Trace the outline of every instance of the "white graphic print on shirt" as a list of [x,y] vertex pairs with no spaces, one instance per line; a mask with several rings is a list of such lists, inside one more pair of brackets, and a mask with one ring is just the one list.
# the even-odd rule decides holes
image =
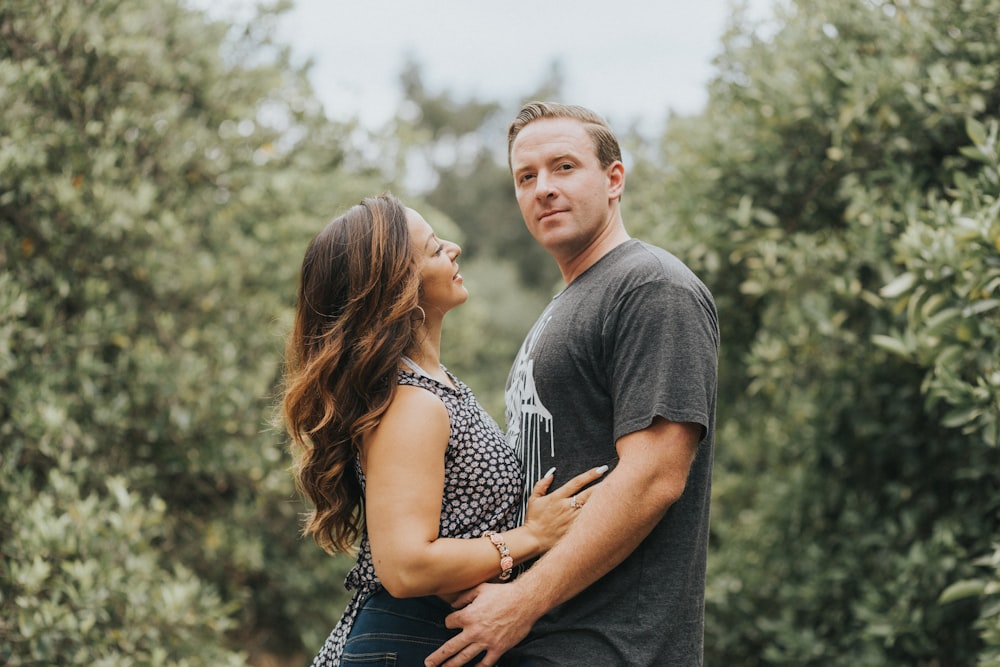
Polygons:
[[543,445],[548,444],[550,456],[554,456],[554,435],[552,431],[552,415],[542,403],[537,393],[533,373],[534,368],[533,351],[551,317],[543,314],[526,338],[514,363],[505,395],[506,410],[507,438],[509,444],[523,463],[525,486],[522,502],[521,522],[524,518],[528,498],[535,481],[541,477],[541,453]]

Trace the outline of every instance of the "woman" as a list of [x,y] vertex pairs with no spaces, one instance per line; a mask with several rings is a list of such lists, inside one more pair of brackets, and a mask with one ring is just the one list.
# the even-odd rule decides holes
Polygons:
[[606,469],[593,469],[546,496],[551,474],[535,485],[524,524],[518,527],[522,466],[493,420],[480,407],[469,389],[440,364],[440,346],[443,315],[469,298],[456,262],[461,250],[456,244],[438,239],[425,219],[390,195],[367,199],[330,223],[309,245],[303,262],[295,323],[288,345],[284,416],[293,440],[296,484],[314,505],[303,530],[328,552],[348,551],[361,536],[357,562],[344,583],[355,595],[313,665],[377,664],[371,660],[385,656],[398,665],[422,665],[424,657],[456,632],[443,626],[451,607],[444,600],[489,579],[508,580],[514,566],[545,553],[572,522],[572,513],[589,495],[583,488],[601,476]]

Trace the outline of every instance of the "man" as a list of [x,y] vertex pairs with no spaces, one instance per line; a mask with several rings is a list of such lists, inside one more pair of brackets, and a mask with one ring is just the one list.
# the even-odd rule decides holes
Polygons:
[[531,666],[690,666],[703,664],[704,595],[713,450],[719,336],[715,304],[708,289],[672,254],[628,237],[619,209],[626,177],[618,142],[602,117],[580,107],[532,102],[521,109],[508,132],[508,154],[518,202],[530,234],[555,258],[566,284],[529,332],[507,381],[508,437],[521,455],[530,485],[552,465],[563,479],[604,463],[614,468],[596,487],[565,537],[511,584],[482,584],[458,600],[447,624],[464,629],[427,659],[428,666],[463,664],[485,651],[480,663]]

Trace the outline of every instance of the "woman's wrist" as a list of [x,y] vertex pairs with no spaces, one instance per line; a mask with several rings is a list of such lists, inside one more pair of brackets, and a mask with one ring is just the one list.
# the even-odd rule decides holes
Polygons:
[[519,527],[503,533],[516,565],[537,557],[546,552],[551,545],[546,546],[543,540],[532,528],[529,522]]
[[498,552],[500,558],[499,563],[500,570],[499,581],[506,581],[510,578],[514,565],[514,560],[510,553],[503,534],[495,531],[486,531],[482,536],[489,539]]

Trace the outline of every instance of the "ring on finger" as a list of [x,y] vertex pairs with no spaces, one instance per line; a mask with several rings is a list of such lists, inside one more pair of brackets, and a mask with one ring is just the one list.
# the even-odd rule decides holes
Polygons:
[[578,502],[577,497],[576,495],[573,495],[570,500],[570,504],[571,508],[575,510],[580,508],[581,506],[582,508],[582,503]]

